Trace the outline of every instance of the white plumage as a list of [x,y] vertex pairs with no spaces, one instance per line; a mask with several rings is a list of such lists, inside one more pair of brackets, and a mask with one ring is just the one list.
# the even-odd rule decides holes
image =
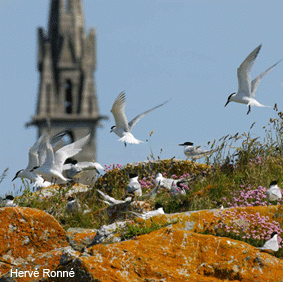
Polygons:
[[131,174],[129,174],[130,180],[127,186],[127,192],[136,196],[140,196],[142,195],[142,191],[140,183],[138,181],[138,175],[136,174],[129,173]]
[[277,232],[273,232],[271,235],[271,239],[270,239],[264,243],[263,247],[258,247],[258,249],[265,251],[277,252],[279,250],[279,246],[277,236]]
[[145,220],[151,217],[162,214],[166,214],[165,213],[162,206],[160,204],[156,204],[155,207],[156,209],[153,211],[146,212],[141,214],[139,213],[133,212],[129,212],[135,215],[140,218],[144,219]]
[[251,109],[251,106],[266,107],[270,107],[261,104],[256,100],[254,99],[257,88],[263,76],[267,74],[270,70],[278,64],[281,60],[276,63],[269,68],[264,72],[258,76],[251,82],[251,77],[250,73],[253,66],[256,58],[260,50],[262,45],[260,45],[250,53],[240,66],[237,71],[238,81],[238,93],[233,93],[229,96],[225,106],[230,102],[234,102],[246,104],[249,108],[247,113],[248,115]]
[[209,155],[217,151],[217,149],[209,150],[204,150],[197,148],[194,147],[192,142],[186,142],[182,144],[179,144],[179,146],[184,146],[184,154],[189,158],[195,159],[199,159],[206,156],[207,155]]
[[126,99],[125,92],[123,92],[118,95],[112,107],[111,111],[114,117],[115,121],[115,126],[112,126],[110,132],[113,132],[121,138],[117,140],[125,143],[126,146],[126,143],[133,144],[138,144],[142,142],[144,142],[135,138],[131,132],[131,131],[136,123],[143,117],[148,113],[159,107],[160,107],[169,101],[169,100],[151,109],[140,114],[133,119],[128,123],[127,118],[125,114],[125,108],[126,104],[125,103]]
[[99,192],[99,193],[102,197],[103,198],[103,202],[104,202],[109,205],[111,206],[121,204],[128,202],[129,202],[133,199],[131,197],[127,197],[124,201],[122,200],[118,200],[104,193],[98,189],[97,188],[97,192]]
[[96,170],[96,171],[105,169],[98,163],[96,162],[80,162],[76,163],[68,163],[63,165],[63,171],[67,171],[67,176],[72,179],[74,177],[78,174],[83,172],[85,171]]
[[52,147],[48,139],[46,144],[47,152],[47,156],[45,162],[39,167],[32,170],[36,173],[40,174],[45,179],[49,181],[56,181],[57,184],[66,182],[70,180],[66,178],[62,175],[63,169],[63,165],[66,159],[71,157],[77,154],[81,151],[83,146],[87,143],[90,137],[90,134],[85,137],[80,139],[75,142],[65,146],[56,151],[55,155]]
[[277,181],[272,181],[270,184],[270,188],[266,191],[267,197],[268,200],[271,201],[275,201],[282,198],[281,190],[280,189],[277,185]]

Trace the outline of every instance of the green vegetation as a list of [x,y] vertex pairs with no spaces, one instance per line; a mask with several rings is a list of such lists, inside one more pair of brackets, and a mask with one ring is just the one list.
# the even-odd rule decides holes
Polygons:
[[[67,214],[65,208],[67,201],[67,193],[73,187],[60,184],[52,197],[47,197],[43,200],[40,194],[35,194],[30,191],[28,182],[25,183],[25,189],[22,196],[17,198],[18,205],[41,209],[53,215],[62,225],[65,229],[73,227],[98,228],[102,225],[111,223],[106,210],[107,205],[102,201],[96,190],[99,189],[117,199],[124,199],[126,195],[126,186],[129,180],[128,176],[130,172],[138,173],[140,182],[143,190],[143,195],[147,195],[155,186],[154,180],[156,172],[161,172],[165,177],[177,179],[184,178],[186,182],[183,188],[187,194],[173,197],[167,189],[161,187],[154,199],[143,196],[139,199],[149,201],[153,208],[156,203],[163,204],[165,213],[169,213],[216,208],[216,202],[221,201],[227,207],[265,205],[275,204],[267,201],[264,195],[271,181],[277,180],[280,188],[283,184],[283,172],[282,168],[283,160],[283,138],[282,134],[283,120],[283,113],[278,111],[275,106],[277,117],[270,120],[267,126],[263,128],[266,136],[262,139],[254,137],[252,131],[254,124],[251,125],[249,132],[245,133],[224,136],[217,141],[209,142],[210,148],[218,150],[211,157],[207,157],[204,164],[199,164],[193,161],[171,159],[163,160],[159,159],[137,164],[128,164],[122,168],[121,164],[106,166],[105,172],[87,192],[76,193],[75,197],[80,201],[83,210],[90,210],[86,213]],[[152,226],[128,225],[123,238],[129,238],[155,230],[164,226],[152,222]],[[219,230],[219,236],[231,236],[224,230]],[[245,235],[241,234],[236,238],[246,240]],[[281,208],[278,216],[281,220],[282,216]],[[153,151],[150,155],[153,159]]]
[[168,223],[160,223],[154,222],[151,217],[150,220],[150,225],[144,221],[140,221],[138,222],[134,221],[133,223],[126,223],[125,227],[117,228],[117,232],[121,237],[122,240],[132,239],[134,237],[141,235],[150,233],[153,231],[158,230],[164,227],[174,224],[178,222],[178,220],[173,221]]

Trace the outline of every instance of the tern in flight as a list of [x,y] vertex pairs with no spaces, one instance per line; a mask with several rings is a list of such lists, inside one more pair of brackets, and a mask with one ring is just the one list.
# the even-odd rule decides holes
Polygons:
[[126,147],[126,143],[133,144],[138,144],[142,142],[144,142],[135,138],[131,132],[131,131],[136,123],[143,117],[148,113],[152,111],[157,108],[162,106],[169,101],[169,100],[151,109],[140,114],[133,119],[129,122],[128,123],[127,118],[125,114],[125,105],[126,97],[125,92],[121,92],[116,99],[112,107],[111,111],[114,117],[115,121],[115,126],[112,126],[111,129],[110,133],[113,132],[121,138],[117,140],[123,142],[124,142]]
[[238,92],[230,94],[226,103],[225,106],[230,102],[235,102],[240,103],[247,104],[248,108],[248,115],[251,110],[251,106],[266,107],[271,107],[260,104],[257,100],[254,99],[257,88],[262,78],[274,67],[279,63],[282,59],[273,65],[264,72],[251,81],[251,77],[250,73],[253,66],[256,58],[260,50],[262,45],[259,45],[256,49],[252,51],[240,66],[237,71],[238,81]]

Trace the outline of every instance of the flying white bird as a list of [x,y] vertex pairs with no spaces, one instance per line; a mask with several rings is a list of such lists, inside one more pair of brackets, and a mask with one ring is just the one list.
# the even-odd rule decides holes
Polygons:
[[69,162],[67,158],[67,160],[63,166],[63,171],[66,171],[67,177],[72,179],[74,177],[78,174],[79,174],[86,171],[93,170],[94,170],[99,173],[98,169],[99,170],[103,170],[104,169],[99,163],[95,162],[78,162],[75,160],[71,160],[70,158]]
[[209,155],[217,151],[217,149],[209,150],[205,150],[199,149],[197,146],[196,148],[194,147],[192,142],[186,142],[182,144],[179,144],[179,146],[184,146],[184,154],[189,158],[195,159],[199,159],[207,155]]
[[138,144],[142,142],[134,137],[131,132],[135,124],[143,117],[148,113],[152,111],[157,108],[162,106],[169,101],[169,100],[151,109],[140,114],[133,119],[128,123],[127,118],[125,114],[125,108],[126,104],[125,103],[126,99],[125,92],[123,92],[118,95],[112,107],[111,111],[114,117],[115,121],[115,126],[112,126],[111,129],[110,133],[113,132],[121,138],[117,140],[123,142],[124,142],[126,147],[126,143],[133,144]]
[[39,150],[43,150],[43,147],[42,147],[44,140],[45,142],[46,134],[44,134],[40,136],[40,137],[35,143],[29,150],[29,159],[27,167],[18,171],[12,181],[13,181],[17,178],[27,178],[31,180],[31,182],[34,182],[36,179],[36,174],[30,171],[31,170],[36,166],[38,166],[40,165],[39,156]]
[[146,212],[141,214],[139,213],[133,212],[129,212],[135,215],[140,218],[141,218],[145,220],[156,215],[165,214],[164,209],[163,211],[163,206],[161,204],[157,203],[155,205],[155,210],[153,211]]
[[238,93],[233,93],[229,96],[225,106],[230,102],[235,102],[240,103],[247,104],[248,108],[248,115],[251,110],[251,106],[266,107],[271,107],[260,104],[257,100],[254,99],[257,88],[263,76],[267,74],[270,70],[278,64],[281,60],[276,63],[269,68],[264,72],[258,76],[251,82],[251,77],[250,73],[253,66],[256,58],[260,50],[262,45],[259,45],[256,49],[252,51],[240,66],[237,71],[238,81]]
[[277,232],[273,232],[271,235],[271,239],[270,239],[264,243],[263,247],[258,247],[258,249],[268,252],[277,252],[279,250],[279,246],[277,238],[277,234],[278,234]]
[[135,196],[140,196],[142,195],[142,191],[140,183],[138,181],[138,175],[134,173],[130,173],[129,176],[130,180],[127,186],[127,191],[129,194],[133,194]]
[[269,201],[275,201],[282,198],[281,190],[280,189],[277,185],[277,181],[272,181],[270,184],[270,188],[266,191],[267,197]]
[[[67,158],[71,158],[73,156],[77,154],[81,151],[83,146],[87,143],[90,137],[90,134],[80,139],[75,142],[65,146],[56,151],[55,155],[52,147],[48,139],[46,144],[47,152],[47,156],[45,161],[40,167],[36,167],[31,170],[36,173],[41,175],[44,179],[52,182],[63,183],[71,180],[66,178],[62,175],[63,169],[63,165]],[[59,180],[59,182],[56,181]]]
[[12,195],[7,195],[5,199],[5,203],[4,206],[7,207],[16,207],[17,205],[13,202],[14,198]]
[[[29,159],[27,167],[18,171],[12,181],[13,181],[17,178],[26,178],[30,180],[33,185],[34,188],[39,189],[43,187],[47,187],[51,185],[51,183],[47,181],[43,181],[45,180],[39,175],[31,171],[34,167],[38,167],[42,165],[46,159],[46,142],[48,137],[48,133],[43,133],[35,143],[29,150]],[[60,133],[51,138],[51,144],[52,146],[56,146],[62,139],[67,133],[65,132],[60,132]]]
[[124,201],[122,200],[118,200],[108,195],[103,193],[103,192],[98,189],[97,190],[104,200],[102,201],[111,206],[121,204],[128,202],[131,202],[132,198],[131,197],[127,197]]
[[82,211],[81,206],[78,200],[73,198],[72,196],[69,196],[67,200],[68,200],[66,207],[66,212],[69,213],[77,213]]

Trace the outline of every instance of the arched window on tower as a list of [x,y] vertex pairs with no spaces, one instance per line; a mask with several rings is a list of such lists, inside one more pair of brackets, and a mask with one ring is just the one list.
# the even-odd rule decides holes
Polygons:
[[73,109],[72,92],[72,84],[70,80],[66,80],[65,87],[65,102],[64,100],[65,113],[70,114],[72,113]]

